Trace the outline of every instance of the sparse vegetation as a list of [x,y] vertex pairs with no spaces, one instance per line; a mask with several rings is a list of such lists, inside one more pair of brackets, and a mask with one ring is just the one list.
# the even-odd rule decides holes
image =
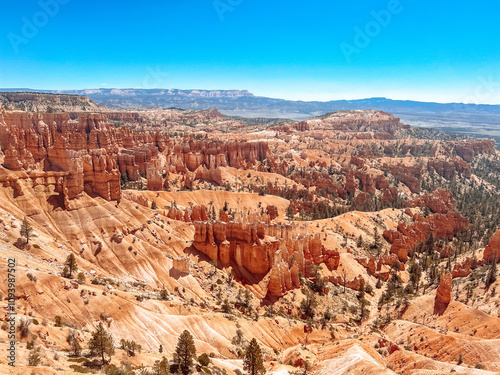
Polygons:
[[76,272],[78,269],[78,264],[77,264],[75,255],[71,252],[66,259],[64,265],[63,276],[67,278],[72,278],[73,272]]
[[207,366],[209,365],[211,361],[210,358],[207,353],[202,353],[198,358],[198,362],[203,366]]
[[188,330],[184,330],[180,336],[175,350],[174,357],[175,361],[179,366],[180,371],[185,375],[189,374],[191,371],[191,366],[193,365],[194,359],[196,355],[196,349],[194,344],[194,340],[192,336]]
[[22,318],[19,323],[18,328],[19,334],[21,339],[27,338],[30,333],[29,326],[31,323],[30,319]]
[[[382,112],[341,112],[301,122],[288,121],[276,126],[245,128],[211,109],[209,122],[199,111],[180,111],[182,115],[156,108],[126,112],[127,116],[144,116],[139,123],[129,123],[114,111],[95,117],[101,126],[88,126],[80,135],[103,149],[112,141],[106,157],[113,178],[104,194],[87,170],[94,161],[82,152],[85,170],[82,177],[42,153],[53,136],[66,138],[65,126],[77,132],[83,126],[76,113],[66,113],[62,127],[52,116],[32,115],[33,128],[30,121],[12,133],[37,162],[28,166],[22,151],[16,154],[25,171],[2,170],[17,177],[4,180],[9,200],[0,219],[5,246],[15,245],[19,291],[14,302],[19,318],[17,328],[4,319],[1,329],[18,329],[20,350],[30,366],[42,365],[42,349],[50,366],[82,373],[103,373],[109,375],[149,375],[184,374],[225,375],[229,364],[242,364],[249,375],[265,374],[263,356],[274,369],[284,358],[297,374],[307,374],[313,364],[321,373],[321,360],[332,352],[343,356],[344,343],[374,346],[379,355],[377,362],[388,364],[396,344],[403,354],[428,354],[424,362],[416,362],[415,370],[428,361],[480,368],[481,340],[496,340],[491,324],[499,308],[497,254],[492,258],[483,250],[500,225],[500,155],[430,130],[404,127]],[[146,189],[146,173],[156,159],[169,166],[159,172],[164,183],[159,188],[173,193],[128,191]],[[442,315],[435,300],[442,275],[452,275],[453,302]],[[435,332],[443,340],[460,339],[460,349],[432,352]],[[164,326],[181,327],[194,323],[180,334],[174,353]],[[71,199],[69,181],[80,184],[84,199]],[[197,355],[192,331],[200,348],[217,347],[221,352]],[[474,309],[485,322],[462,322]],[[452,194],[424,196],[438,187],[449,188]],[[184,265],[177,256],[189,257],[188,272],[174,272]],[[468,339],[474,342],[474,351],[460,352]],[[121,333],[116,351],[110,331]],[[123,201],[117,199],[119,169]],[[100,321],[94,332],[88,331],[88,322]],[[71,152],[81,143],[69,138]],[[46,313],[43,304],[56,293],[57,304],[48,300]],[[36,190],[19,177],[28,175]],[[139,343],[148,343],[148,353],[142,353]],[[35,124],[51,130],[41,135]],[[129,127],[116,130],[106,124]],[[485,362],[488,371],[497,364]],[[468,216],[470,227],[459,215]],[[59,342],[67,333],[66,344]],[[4,153],[6,160],[14,154]]]
[[135,341],[131,340],[120,339],[120,348],[125,351],[126,351],[128,356],[135,356],[136,351],[140,352],[142,349],[141,345],[137,344]]
[[33,228],[29,222],[26,216],[25,216],[22,221],[20,229],[20,235],[26,239],[26,243],[29,244],[29,241],[33,234]]
[[54,320],[55,324],[54,323],[55,327],[62,327],[63,325],[63,320],[61,316],[57,315],[56,315]]
[[308,318],[314,318],[315,314],[315,308],[317,307],[318,303],[316,296],[311,292],[307,290],[305,292],[305,296],[300,303],[300,310],[305,317]]
[[244,361],[244,370],[248,371],[249,375],[253,375],[264,374],[265,372],[264,365],[261,348],[254,337],[250,342],[246,351]]
[[28,357],[28,366],[39,366],[41,363],[43,358],[40,347],[35,347],[37,348],[32,349],[29,354]]
[[114,349],[114,345],[112,336],[106,330],[101,321],[94,332],[92,332],[92,336],[88,344],[88,349],[89,347],[91,357],[100,357],[103,365],[107,363],[105,356],[107,356],[110,360],[115,351]]

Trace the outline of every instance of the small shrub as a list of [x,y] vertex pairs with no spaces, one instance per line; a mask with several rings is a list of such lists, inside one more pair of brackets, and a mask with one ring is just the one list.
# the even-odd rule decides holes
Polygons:
[[35,335],[31,335],[33,336],[27,341],[26,348],[29,350],[33,349],[35,346],[36,341],[37,337]]
[[38,347],[31,350],[29,355],[28,358],[28,366],[37,366],[41,364],[42,358],[41,352],[39,347]]
[[223,301],[221,308],[224,313],[230,313],[232,312],[232,308],[227,298]]
[[90,369],[83,367],[79,365],[70,365],[69,368],[70,368],[74,371],[72,372],[81,373],[90,373],[91,371]]
[[63,321],[61,316],[57,315],[55,317],[55,327],[62,327],[63,325]]
[[13,245],[19,249],[22,250],[28,250],[30,246],[24,237],[19,237],[14,243]]
[[160,291],[160,299],[163,300],[167,300],[169,299],[169,295],[168,291],[164,288]]
[[71,355],[76,356],[80,356],[82,348],[77,338],[75,337],[74,337],[70,339]]
[[20,323],[19,324],[18,329],[20,333],[20,338],[22,339],[28,337],[30,331],[29,330],[29,326],[31,322],[30,320],[26,319],[21,319]]
[[210,363],[210,358],[208,354],[204,353],[198,357],[198,362],[203,366],[208,366]]

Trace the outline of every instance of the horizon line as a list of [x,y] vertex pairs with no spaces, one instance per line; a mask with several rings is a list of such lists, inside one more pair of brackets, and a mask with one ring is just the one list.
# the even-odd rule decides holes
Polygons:
[[[453,102],[452,101],[446,102],[430,101],[410,99],[394,99],[383,96],[364,97],[360,98],[341,99],[319,100],[287,99],[277,97],[273,97],[261,95],[256,95],[248,89],[203,89],[199,88],[193,89],[169,88],[157,88],[125,87],[122,88],[116,87],[83,88],[81,89],[76,88],[72,89],[37,89],[13,87],[1,87],[0,92],[29,92],[66,95],[75,95],[84,96],[80,94],[68,94],[63,92],[66,91],[104,90],[142,90],[146,91],[157,90],[168,90],[191,91],[204,91],[208,92],[213,91],[235,91],[246,92],[257,98],[263,98],[296,102],[315,103],[328,103],[332,102],[372,100],[375,99],[382,99],[395,102],[399,101],[404,102],[412,102],[430,104],[480,106],[500,106],[500,103],[475,103]],[[49,93],[43,91],[60,91],[57,93]],[[3,91],[5,90],[16,90],[14,91]]]

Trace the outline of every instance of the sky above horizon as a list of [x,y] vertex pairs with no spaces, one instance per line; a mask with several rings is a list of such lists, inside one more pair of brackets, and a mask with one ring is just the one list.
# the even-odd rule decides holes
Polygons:
[[62,89],[117,88],[244,89],[256,95],[296,100],[331,100],[376,97],[425,101],[500,104],[500,2],[491,0],[477,2],[458,0],[452,3],[426,0],[366,0],[362,1],[318,0],[311,2],[292,0],[184,0],[114,1],[41,0],[4,3],[0,15],[0,88]]

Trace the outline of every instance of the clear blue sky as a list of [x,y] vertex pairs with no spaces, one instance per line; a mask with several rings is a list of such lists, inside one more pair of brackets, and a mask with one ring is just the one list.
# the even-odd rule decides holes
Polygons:
[[[47,5],[57,1],[58,9],[43,7],[44,1],[3,1],[0,20],[0,87],[22,87],[50,89],[117,87],[228,89],[248,89],[256,95],[307,100],[349,99],[382,96],[398,99],[492,103],[500,104],[500,3],[496,0],[471,1],[399,0],[310,0],[146,0],[140,1],[116,0],[46,0]],[[369,33],[368,38],[356,40],[359,30]],[[387,17],[375,17],[382,11]],[[28,27],[26,22],[34,24],[35,29]]]

